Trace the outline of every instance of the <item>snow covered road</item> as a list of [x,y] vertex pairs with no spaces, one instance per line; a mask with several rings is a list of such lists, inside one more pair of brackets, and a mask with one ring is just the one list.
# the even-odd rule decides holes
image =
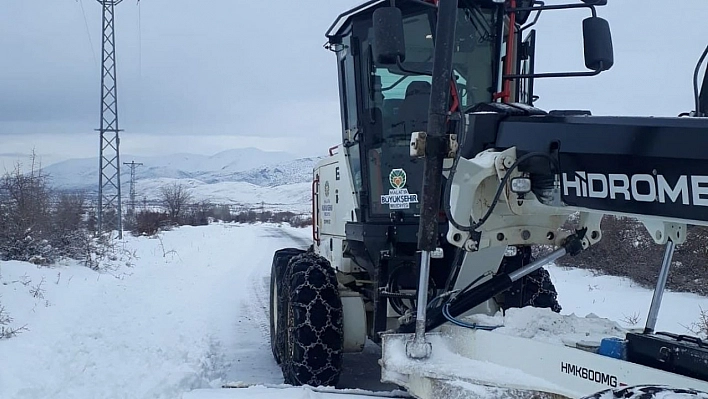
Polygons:
[[[9,327],[27,326],[28,330],[8,340],[0,340],[0,399],[144,399],[197,399],[259,397],[302,398],[359,397],[364,391],[343,395],[281,386],[282,375],[271,354],[269,345],[268,302],[269,274],[273,251],[283,247],[307,247],[311,230],[272,225],[213,224],[200,227],[182,227],[153,238],[127,236],[117,247],[115,269],[100,274],[75,263],[44,268],[21,262],[0,262],[0,303],[14,320]],[[623,279],[593,275],[586,271],[550,267],[565,314],[574,313],[582,317],[591,312],[618,320],[626,327],[642,326],[652,293]],[[340,387],[390,391],[393,386],[380,383],[379,348],[368,344],[363,354],[346,354]],[[698,320],[700,309],[708,309],[708,299],[693,295],[667,292],[658,328],[686,334],[685,327]],[[240,382],[245,385],[264,384],[278,388],[209,389]]]
[[[125,249],[136,254],[135,267],[123,267],[111,275],[99,275],[85,268],[75,266],[38,269],[19,262],[2,263],[2,300],[9,313],[16,318],[23,314],[31,315],[30,320],[21,320],[30,330],[0,344],[0,398],[179,398],[183,392],[198,388],[215,387],[226,381],[278,384],[282,382],[280,370],[270,355],[267,314],[268,296],[266,284],[273,251],[283,246],[302,246],[303,240],[294,240],[307,234],[307,230],[281,227],[289,230],[287,235],[274,226],[245,226],[229,224],[196,228],[184,227],[163,235],[161,239],[125,238]],[[28,301],[29,291],[41,281],[45,277],[43,297]],[[33,310],[22,309],[23,304],[32,303]]]

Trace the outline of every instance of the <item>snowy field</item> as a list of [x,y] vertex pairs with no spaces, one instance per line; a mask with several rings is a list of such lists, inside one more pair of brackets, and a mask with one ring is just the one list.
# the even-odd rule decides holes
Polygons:
[[[268,330],[268,282],[272,252],[286,246],[307,247],[310,230],[273,225],[214,224],[201,227],[183,227],[154,238],[128,236],[117,245],[117,255],[108,271],[98,273],[76,264],[65,264],[45,269],[21,262],[0,262],[0,301],[13,320],[11,327],[26,326],[27,330],[8,340],[0,340],[0,398],[27,399],[51,398],[112,399],[172,398],[199,399],[246,397],[253,398],[327,398],[344,396],[301,388],[283,387],[280,371],[270,353]],[[593,276],[590,272],[550,267],[565,314],[584,316],[590,313],[618,320],[623,327],[642,327],[651,299],[651,292],[623,279]],[[689,294],[667,293],[657,329],[683,333],[699,318],[700,308],[708,309],[708,299]],[[259,387],[214,390],[225,383],[264,384],[276,389]],[[368,365],[355,367],[373,369],[377,367],[375,357],[370,356]],[[363,389],[379,389],[363,379]],[[366,393],[352,391],[348,398]]]

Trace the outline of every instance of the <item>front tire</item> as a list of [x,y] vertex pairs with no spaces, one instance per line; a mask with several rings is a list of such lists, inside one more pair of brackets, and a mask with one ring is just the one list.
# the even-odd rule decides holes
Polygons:
[[285,346],[286,352],[282,359],[282,367],[285,383],[293,385],[332,386],[338,382],[342,367],[343,329],[343,313],[341,300],[338,291],[338,284],[335,273],[326,259],[312,252],[307,252],[293,258],[283,278],[284,297],[287,302],[285,308],[286,313]]
[[276,251],[274,255],[271,269],[270,282],[270,302],[269,306],[270,326],[270,339],[271,347],[274,358],[278,364],[281,364],[284,351],[284,341],[282,332],[285,328],[285,320],[283,304],[282,285],[283,276],[291,259],[295,256],[303,253],[303,250],[292,248],[287,248]]

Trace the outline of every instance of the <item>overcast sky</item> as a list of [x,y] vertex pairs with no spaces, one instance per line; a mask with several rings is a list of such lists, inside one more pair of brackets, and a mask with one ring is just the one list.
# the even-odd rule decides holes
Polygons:
[[[340,129],[335,56],[323,48],[325,31],[338,14],[362,1],[356,0],[261,1],[257,0],[143,0],[138,8],[135,0],[126,0],[116,8],[119,114],[122,154],[153,155],[181,152],[212,154],[225,149],[253,146],[266,150],[284,150],[303,156],[320,155],[339,141]],[[34,147],[45,165],[67,158],[97,157],[100,84],[101,6],[94,0],[4,0],[0,10],[0,162],[23,158]],[[611,23],[615,48],[615,67],[599,77],[567,80],[549,80],[537,82],[538,106],[543,108],[590,109],[597,114],[673,116],[693,109],[691,82],[694,65],[708,41],[708,2],[704,0],[612,0],[599,13]],[[539,25],[537,71],[583,70],[581,22],[588,12],[545,12]]]

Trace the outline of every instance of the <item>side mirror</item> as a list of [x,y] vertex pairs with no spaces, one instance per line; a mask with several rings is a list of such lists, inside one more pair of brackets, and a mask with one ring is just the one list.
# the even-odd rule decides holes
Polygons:
[[586,67],[594,71],[603,71],[608,70],[614,65],[613,48],[610,27],[608,21],[598,17],[594,16],[583,20],[584,54]]
[[518,0],[516,4],[516,8],[523,8],[528,9],[523,11],[516,11],[516,22],[523,25],[527,22],[532,12],[531,8],[532,8],[534,4],[534,0]]
[[395,7],[383,7],[374,11],[373,16],[373,29],[374,35],[372,48],[375,61],[380,64],[385,65],[392,65],[405,60],[405,44],[404,37],[403,20],[401,10]]

